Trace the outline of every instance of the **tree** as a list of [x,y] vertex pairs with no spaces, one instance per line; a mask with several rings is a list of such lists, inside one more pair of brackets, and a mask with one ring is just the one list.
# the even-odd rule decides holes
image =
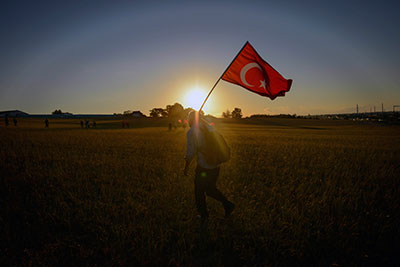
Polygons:
[[126,110],[128,111],[124,111],[123,114],[124,115],[131,115],[132,113],[132,111],[130,110]]
[[242,112],[240,108],[234,108],[234,109],[231,114],[232,118],[242,118]]
[[165,113],[164,109],[160,108],[152,108],[154,109],[150,110],[150,117],[156,118],[165,115]]
[[167,105],[166,108],[167,116],[169,117],[178,118],[176,117],[182,118],[184,110],[183,106],[181,104],[177,103],[173,104],[175,105]]
[[168,114],[166,110],[164,109],[162,109],[161,114],[162,117],[164,118],[168,117]]
[[51,113],[54,115],[57,114],[62,114],[64,113],[60,110],[62,109],[58,109],[57,111],[57,109]]
[[223,112],[222,115],[224,118],[231,118],[232,117],[231,113],[227,108],[226,112]]

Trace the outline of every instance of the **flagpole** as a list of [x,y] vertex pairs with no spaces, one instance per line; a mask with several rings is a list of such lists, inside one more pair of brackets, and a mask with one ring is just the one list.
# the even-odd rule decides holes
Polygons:
[[223,76],[230,67],[247,44],[248,42],[247,40],[246,42],[228,66],[216,82],[208,94],[199,110],[199,112],[200,112],[208,99],[210,95],[216,86],[222,78]]
[[199,112],[201,111],[204,105],[208,99],[210,95],[218,83],[221,79],[223,75],[223,73],[216,82],[208,94],[199,110]]

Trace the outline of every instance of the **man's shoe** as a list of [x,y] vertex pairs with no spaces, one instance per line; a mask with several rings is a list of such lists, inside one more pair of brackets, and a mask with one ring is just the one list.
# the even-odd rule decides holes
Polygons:
[[235,207],[234,203],[230,202],[224,207],[225,209],[225,218],[228,218],[230,216],[233,211]]

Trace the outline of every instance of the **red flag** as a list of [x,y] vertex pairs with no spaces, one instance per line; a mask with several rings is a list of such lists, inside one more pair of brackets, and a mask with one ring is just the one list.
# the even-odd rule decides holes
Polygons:
[[287,80],[270,65],[261,58],[248,41],[225,72],[221,79],[241,86],[260,95],[269,97],[272,100],[279,96],[283,96],[291,89],[292,79]]

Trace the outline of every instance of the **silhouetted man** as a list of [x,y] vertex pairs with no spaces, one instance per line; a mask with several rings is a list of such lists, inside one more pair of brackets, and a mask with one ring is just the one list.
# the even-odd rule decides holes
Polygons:
[[81,120],[80,122],[81,128],[83,128],[84,122]]
[[18,119],[14,118],[13,119],[14,126],[17,126],[17,120]]
[[48,128],[49,128],[49,121],[46,117],[45,122],[45,127]]
[[[200,151],[205,151],[204,147],[207,144],[205,138],[204,131],[206,130],[213,131],[213,129],[205,120],[200,117],[198,112],[191,111],[188,116],[189,124],[190,128],[187,133],[187,150],[185,158],[186,162],[185,164],[184,175],[188,176],[188,171],[190,164],[194,158],[197,158],[197,167],[196,167],[194,183],[195,187],[195,197],[197,209],[203,222],[207,220],[208,216],[206,204],[205,194],[219,201],[223,204],[225,211],[225,217],[228,217],[232,212],[234,208],[234,204],[227,199],[216,187],[216,183],[219,175],[220,169],[219,165],[210,164],[206,154]],[[203,130],[205,126],[207,129]]]

